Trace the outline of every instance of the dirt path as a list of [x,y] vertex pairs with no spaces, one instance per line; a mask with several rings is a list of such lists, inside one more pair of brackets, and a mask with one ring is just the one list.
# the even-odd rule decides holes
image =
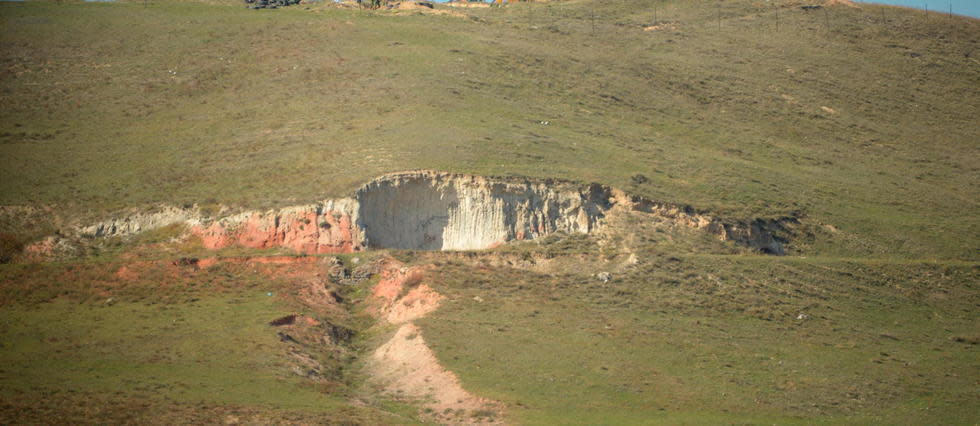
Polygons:
[[375,350],[367,364],[368,371],[383,386],[386,393],[414,401],[421,401],[424,408],[422,417],[444,424],[502,424],[502,407],[500,403],[475,396],[463,389],[457,376],[443,367],[425,341],[419,328],[411,322],[437,309],[444,297],[424,283],[425,268],[406,268],[398,262],[390,261],[384,267],[381,280],[374,289],[372,302],[375,306],[377,318],[390,324],[401,324],[392,338]]

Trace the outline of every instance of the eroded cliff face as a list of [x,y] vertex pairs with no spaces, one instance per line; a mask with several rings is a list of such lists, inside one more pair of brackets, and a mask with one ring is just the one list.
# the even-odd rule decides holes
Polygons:
[[466,250],[490,248],[508,241],[532,239],[553,233],[590,233],[601,227],[606,216],[615,212],[632,212],[657,216],[685,226],[703,230],[721,239],[772,254],[783,254],[782,242],[774,234],[796,219],[778,220],[724,221],[689,207],[643,199],[600,184],[584,186],[565,182],[509,178],[493,178],[429,171],[413,171],[385,175],[366,184],[356,191],[354,197],[262,212],[246,212],[218,219],[201,216],[196,209],[159,208],[154,213],[139,213],[78,229],[78,234],[92,237],[125,236],[176,223],[186,223],[193,234],[200,237],[205,247],[215,249],[236,246],[251,248],[285,247],[304,254],[348,253],[370,248],[385,248],[423,250]]
[[346,253],[362,250],[363,246],[362,233],[354,224],[357,219],[357,203],[349,199],[325,201],[321,203],[264,212],[247,212],[207,223],[199,219],[193,221],[191,232],[200,237],[204,246],[210,249],[219,249],[231,246],[254,248],[287,247],[299,253],[310,254]]
[[170,206],[166,206],[153,211],[139,212],[120,218],[112,219],[82,228],[78,231],[83,235],[95,237],[107,237],[131,235],[178,223],[182,223],[195,217],[196,213],[193,209],[184,209]]
[[480,177],[431,172],[409,172],[383,176],[369,183],[357,191],[356,198],[360,206],[359,228],[363,228],[368,246],[388,248],[432,250],[463,250],[487,248],[512,240],[530,239],[555,232],[591,232],[611,206],[609,189],[596,185],[584,190],[567,185],[553,185],[525,180],[505,181]]
[[794,218],[768,219],[756,219],[749,221],[725,221],[702,212],[696,211],[688,206],[684,206],[668,203],[654,201],[635,196],[631,196],[615,189],[616,199],[616,204],[628,210],[650,214],[669,219],[675,222],[692,228],[699,229],[714,235],[722,241],[732,241],[739,245],[752,248],[766,254],[784,255],[783,242],[773,233],[785,231],[788,226],[797,224],[798,220]]

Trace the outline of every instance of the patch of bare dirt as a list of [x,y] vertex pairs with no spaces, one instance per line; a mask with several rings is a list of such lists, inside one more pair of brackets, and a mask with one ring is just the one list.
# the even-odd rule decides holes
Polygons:
[[488,3],[481,2],[459,1],[451,1],[444,4],[449,7],[464,8],[488,8],[492,6]]
[[369,363],[369,367],[377,379],[384,383],[386,391],[392,394],[405,395],[424,402],[425,407],[431,410],[432,420],[442,423],[457,424],[501,424],[499,403],[474,396],[462,388],[457,377],[451,372],[442,367],[422,336],[418,327],[409,322],[400,327],[391,340],[380,346],[373,354]]
[[450,10],[435,8],[429,2],[401,1],[390,6],[391,9],[398,12],[413,12],[425,14],[444,15],[459,17],[467,17],[467,15],[453,10]]
[[860,7],[851,0],[828,0],[825,4],[825,6],[843,6],[847,7],[860,9]]
[[23,260],[29,262],[46,262],[55,260],[62,257],[66,257],[75,254],[76,248],[66,239],[56,236],[49,236],[27,245],[23,249]]
[[437,309],[444,297],[425,284],[422,284],[412,289],[395,303],[391,305],[385,318],[389,323],[398,324],[421,318]]
[[678,29],[676,23],[670,22],[664,22],[653,25],[643,26],[643,31],[647,32],[656,31],[675,31]]
[[437,309],[444,297],[423,282],[427,267],[407,267],[393,259],[385,259],[381,267],[381,280],[373,287],[370,303],[375,316],[392,324],[399,324],[420,318]]
[[382,262],[379,282],[374,286],[369,303],[370,310],[377,318],[386,320],[391,323],[398,323],[417,319],[436,309],[443,297],[423,283],[427,267],[407,267],[393,259],[387,259]]
[[455,375],[441,366],[432,351],[426,344],[418,327],[411,322],[423,317],[438,308],[444,297],[425,283],[427,266],[408,267],[391,258],[384,260],[381,267],[381,278],[374,288],[369,302],[372,312],[379,320],[392,324],[401,324],[394,336],[375,350],[367,365],[368,372],[384,387],[385,393],[421,403],[426,409],[421,416],[440,423],[457,424],[499,424],[502,420],[502,404],[474,396],[463,389]]
[[378,283],[374,287],[372,291],[372,298],[378,303],[382,303],[382,306],[392,303],[397,298],[406,282],[411,279],[415,280],[419,272],[406,267],[401,263],[392,259],[387,259],[382,263],[381,270],[381,277]]

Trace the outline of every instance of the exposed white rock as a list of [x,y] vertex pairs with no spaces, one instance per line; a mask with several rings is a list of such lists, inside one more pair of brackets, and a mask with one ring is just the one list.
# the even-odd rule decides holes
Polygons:
[[145,212],[139,212],[120,218],[111,219],[79,229],[81,235],[93,237],[107,237],[132,235],[174,224],[185,222],[197,216],[197,209],[186,209],[169,206],[164,206],[155,211]]
[[369,183],[357,191],[356,197],[360,205],[359,227],[363,229],[369,246],[401,249],[454,250],[480,249],[517,239],[531,239],[554,232],[587,233],[594,229],[610,207],[610,193],[607,188],[596,185],[584,190],[570,185],[518,180],[493,180],[481,177],[421,171],[386,175]]
[[187,223],[203,240],[206,247],[219,248],[234,245],[263,248],[283,246],[305,253],[332,253],[357,251],[365,247],[423,250],[468,250],[489,248],[508,241],[533,239],[552,233],[589,233],[595,231],[613,209],[640,212],[661,217],[770,254],[783,254],[782,242],[772,235],[797,222],[794,218],[727,222],[685,206],[649,200],[598,184],[583,186],[560,181],[511,178],[494,178],[429,171],[412,171],[384,175],[368,183],[356,191],[354,198],[345,198],[263,212],[249,211],[221,218],[202,217],[197,209],[166,207],[109,220],[77,230],[80,235],[99,237],[131,235],[176,223]]

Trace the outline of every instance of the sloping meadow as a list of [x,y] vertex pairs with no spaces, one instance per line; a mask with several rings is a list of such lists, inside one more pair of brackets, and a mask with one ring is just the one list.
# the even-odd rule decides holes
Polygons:
[[[502,404],[491,418],[512,423],[977,423],[978,365],[978,129],[977,20],[869,5],[800,9],[813,2],[554,2],[460,9],[456,15],[402,14],[336,8],[327,2],[273,11],[249,11],[236,1],[199,2],[0,2],[0,164],[0,423],[408,423],[433,418],[422,401],[385,394],[369,378],[362,361],[396,330],[370,316],[367,301],[388,255],[409,271],[424,270],[425,294],[438,294],[439,306],[411,326],[469,395]],[[531,183],[516,192],[489,181],[466,187],[440,181],[388,181],[359,196],[355,188],[389,172],[419,169],[523,181],[599,182],[597,188],[621,188],[631,210],[612,216],[609,193],[558,193]],[[142,215],[164,204],[172,221],[150,232],[87,239],[68,257],[27,256],[31,244],[68,240],[74,230],[131,209]],[[785,223],[800,225],[789,234],[739,240],[726,232],[778,229]],[[103,229],[133,229],[136,221],[110,220]],[[474,423],[491,417],[476,410],[459,414]]]

